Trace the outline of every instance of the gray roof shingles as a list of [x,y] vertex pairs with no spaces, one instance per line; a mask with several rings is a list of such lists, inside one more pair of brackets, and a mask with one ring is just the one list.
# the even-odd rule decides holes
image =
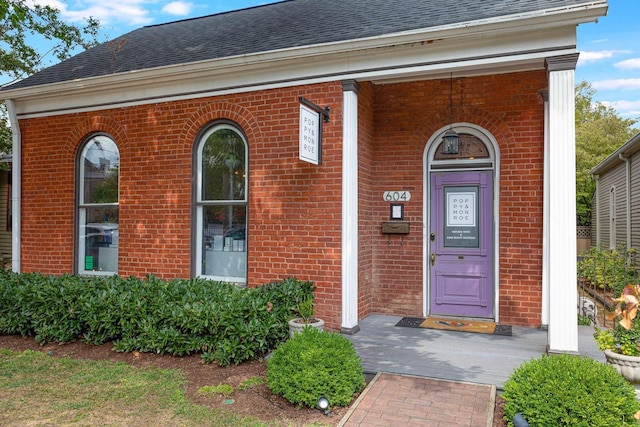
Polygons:
[[587,0],[289,0],[272,4],[141,28],[81,53],[67,60],[43,70],[4,89],[16,89],[118,73],[289,48],[372,37],[463,22],[579,4]]

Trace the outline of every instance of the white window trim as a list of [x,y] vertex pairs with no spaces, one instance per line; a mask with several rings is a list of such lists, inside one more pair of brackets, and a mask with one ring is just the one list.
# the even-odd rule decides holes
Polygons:
[[[195,233],[195,249],[194,253],[195,259],[195,275],[204,279],[234,283],[245,286],[247,282],[247,269],[245,269],[245,276],[243,277],[212,275],[203,274],[202,262],[203,258],[203,237],[204,233],[203,224],[203,211],[205,206],[234,204],[243,205],[248,208],[248,143],[243,133],[239,127],[224,123],[220,123],[212,126],[197,139],[197,153],[195,161],[196,172],[195,201],[195,223],[193,228]],[[203,200],[202,163],[202,155],[204,147],[204,143],[213,133],[224,129],[233,131],[241,138],[244,144],[245,154],[245,172],[244,183],[245,189],[244,194],[244,198],[240,200],[231,200],[207,201]],[[249,252],[245,246],[245,258]],[[245,267],[248,264],[245,259]]]
[[77,185],[78,191],[77,213],[78,217],[76,226],[78,227],[77,240],[77,270],[79,275],[102,276],[110,276],[117,275],[119,271],[107,271],[85,270],[85,263],[84,256],[86,256],[86,239],[83,239],[82,228],[83,224],[86,224],[86,212],[87,208],[96,207],[117,207],[119,211],[119,199],[120,181],[118,178],[118,202],[114,203],[94,204],[96,203],[85,203],[84,196],[85,175],[84,166],[84,160],[86,156],[87,147],[94,138],[99,137],[103,137],[112,141],[116,147],[119,157],[119,148],[117,142],[109,136],[102,134],[94,134],[83,142],[78,160],[79,180]]

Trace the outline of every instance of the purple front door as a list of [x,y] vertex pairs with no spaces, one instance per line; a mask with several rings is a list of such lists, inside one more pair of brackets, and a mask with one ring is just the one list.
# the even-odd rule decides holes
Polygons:
[[431,174],[431,201],[430,205],[431,225],[429,236],[429,254],[427,262],[430,273],[430,314],[470,317],[494,318],[494,299],[493,246],[494,242],[493,221],[493,191],[492,172],[486,171],[466,172],[437,173]]

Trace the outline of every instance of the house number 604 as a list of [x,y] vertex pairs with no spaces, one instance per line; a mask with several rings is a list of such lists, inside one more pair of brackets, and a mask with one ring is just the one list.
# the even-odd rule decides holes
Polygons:
[[407,191],[385,191],[383,194],[383,200],[389,202],[406,202],[410,201],[411,197],[411,193]]

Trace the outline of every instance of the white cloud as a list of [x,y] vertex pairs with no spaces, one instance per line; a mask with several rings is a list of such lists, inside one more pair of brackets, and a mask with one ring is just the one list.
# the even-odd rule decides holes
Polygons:
[[622,117],[636,119],[640,117],[640,100],[636,101],[620,100],[622,101],[603,101],[602,104],[611,108],[615,109],[617,113],[621,115]]
[[636,90],[640,89],[640,77],[635,79],[616,79],[604,80],[592,82],[592,86],[597,90]]
[[172,15],[179,16],[186,16],[190,14],[194,4],[180,1],[175,1],[165,5],[162,9],[162,12]]
[[579,57],[579,62],[582,63],[591,62],[600,60],[613,57],[615,52],[613,51],[581,51]]
[[640,58],[631,58],[614,64],[614,66],[620,69],[627,70],[631,70],[640,69]]
[[579,58],[578,65],[582,65],[587,63],[594,62],[606,59],[611,58],[619,54],[626,53],[630,53],[629,51],[619,50],[603,50],[601,51],[584,51],[580,52]]
[[150,24],[154,21],[150,11],[154,2],[147,0],[111,0],[107,1],[97,0],[80,0],[65,2],[57,0],[36,0],[33,2],[43,5],[48,5],[60,10],[60,14],[63,19],[74,23],[81,22],[87,18],[92,17],[98,20],[102,26],[120,24],[131,26],[138,26]]

